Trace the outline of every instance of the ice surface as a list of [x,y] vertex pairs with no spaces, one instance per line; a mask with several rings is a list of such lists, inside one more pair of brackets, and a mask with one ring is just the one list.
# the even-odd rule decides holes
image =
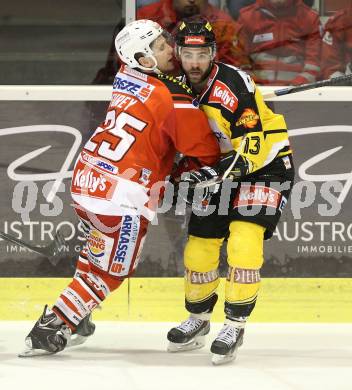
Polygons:
[[15,322],[1,321],[0,326],[0,390],[24,389],[22,390],[63,389],[103,390],[107,389],[140,390],[238,390],[352,390],[352,324],[248,324],[245,335],[244,344],[240,349],[236,361],[224,366],[212,366],[209,348],[212,340],[223,324],[217,323],[213,324],[211,333],[208,337],[206,347],[201,350],[181,353],[166,353],[166,333],[174,324],[170,323],[112,322],[97,322],[96,334],[83,345],[69,349],[56,355],[31,358],[18,358],[16,354],[24,348],[23,339],[34,324],[31,322]]

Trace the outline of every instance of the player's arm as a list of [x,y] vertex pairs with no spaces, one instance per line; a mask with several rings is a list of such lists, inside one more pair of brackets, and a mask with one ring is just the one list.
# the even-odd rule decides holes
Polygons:
[[184,155],[194,159],[198,159],[201,165],[212,165],[218,161],[220,154],[220,150],[218,142],[214,134],[209,125],[206,115],[197,107],[193,103],[194,98],[191,91],[187,85],[176,79],[171,76],[161,75],[158,77],[162,79],[169,90],[171,95],[175,118],[176,123],[175,130],[171,135],[175,146],[178,151]]
[[181,81],[171,76],[161,74],[157,77],[162,80],[169,91],[171,96],[173,109],[172,112],[174,126],[168,126],[165,130],[171,138],[173,143],[178,151],[185,156],[174,169],[171,176],[173,180],[178,181],[183,172],[199,169],[202,166],[213,165],[220,159],[220,148],[217,140],[209,125],[206,115],[197,107],[193,103],[193,97],[192,92],[188,86]]
[[175,110],[177,126],[176,128],[175,141],[176,148],[184,155],[190,157],[195,158],[203,165],[213,165],[219,160],[220,154],[220,150],[218,142],[214,134],[209,125],[207,118],[203,112],[190,103],[184,105],[181,107],[176,104]]
[[202,168],[197,171],[190,174],[188,181],[196,183],[209,180],[215,178],[223,177],[224,173],[231,169],[227,176],[232,178],[239,179],[251,174],[269,164],[276,156],[290,154],[286,123],[282,115],[273,113],[265,103],[259,90],[253,85],[253,91],[242,94],[242,100],[238,110],[238,114],[235,118],[236,131],[243,135],[232,141],[236,145],[235,150],[222,157],[220,161],[212,168]]
[[221,176],[233,164],[230,176],[238,178],[251,174],[267,165],[283,150],[289,145],[288,141],[287,128],[285,121],[282,115],[273,113],[266,104],[259,90],[251,79],[244,73],[240,76],[245,80],[238,109],[232,120],[233,134],[239,134],[240,136],[232,140],[234,151],[223,158],[218,165],[218,171]]
[[287,126],[283,115],[274,113],[266,104],[260,91],[257,87],[254,96],[254,101],[253,106],[257,111],[259,117],[256,125],[253,130],[257,130],[247,132],[246,141],[243,148],[242,155],[252,161],[253,165],[252,172],[257,170],[269,164],[277,156],[280,151],[286,150],[289,145],[288,139]]

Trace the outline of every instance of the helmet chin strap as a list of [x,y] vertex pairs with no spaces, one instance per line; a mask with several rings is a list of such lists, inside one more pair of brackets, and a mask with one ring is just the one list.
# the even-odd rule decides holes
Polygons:
[[157,60],[156,59],[153,55],[149,55],[148,58],[150,58],[154,61],[154,65],[150,68],[144,66],[139,63],[138,68],[145,71],[158,73],[162,73],[158,68]]

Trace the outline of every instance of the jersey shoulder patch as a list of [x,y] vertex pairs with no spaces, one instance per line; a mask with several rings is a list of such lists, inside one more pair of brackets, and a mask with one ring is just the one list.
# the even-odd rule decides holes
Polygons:
[[247,92],[253,94],[255,93],[255,85],[252,79],[249,74],[238,68],[232,65],[222,63],[218,63],[219,67],[219,74],[222,80],[227,80],[229,87],[240,87],[241,92]]

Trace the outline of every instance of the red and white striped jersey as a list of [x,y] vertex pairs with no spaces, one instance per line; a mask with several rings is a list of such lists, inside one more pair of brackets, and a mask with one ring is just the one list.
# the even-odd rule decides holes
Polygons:
[[[163,182],[172,169],[176,150],[185,155],[198,158],[201,164],[208,165],[216,162],[220,153],[218,143],[209,125],[205,114],[191,103],[193,99],[190,89],[180,81],[170,76],[162,75],[151,75],[139,72],[123,65],[114,80],[112,97],[105,120],[96,130],[84,147],[77,160],[73,175],[71,190],[74,201],[93,213],[108,215],[122,215],[140,212],[148,201],[151,187],[158,182]],[[153,215],[145,216],[151,219]]]

